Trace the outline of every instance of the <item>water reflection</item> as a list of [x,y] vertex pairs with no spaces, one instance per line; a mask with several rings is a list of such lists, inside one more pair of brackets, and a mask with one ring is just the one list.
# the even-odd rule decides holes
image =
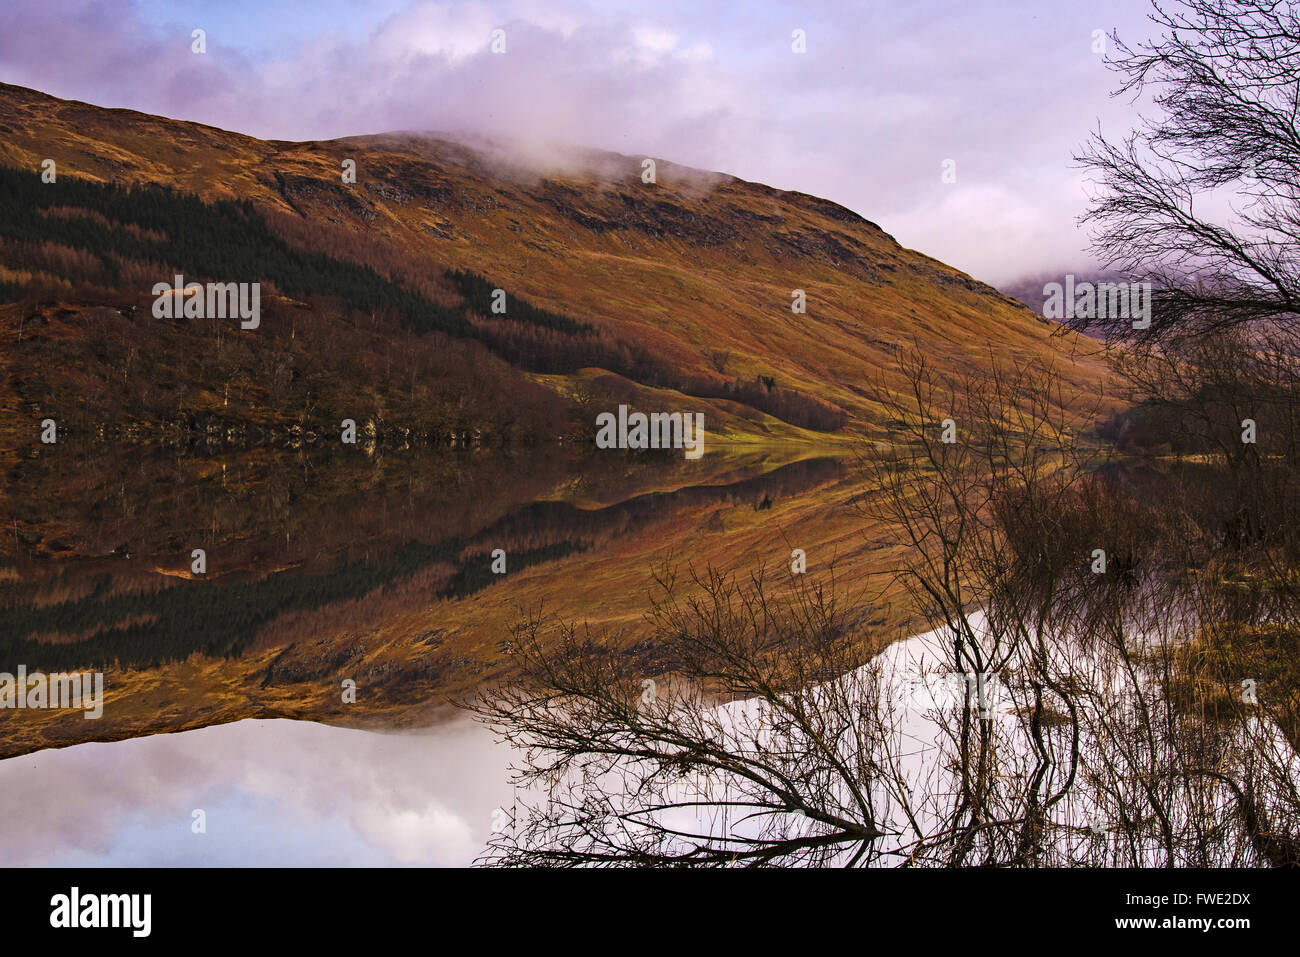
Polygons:
[[[694,562],[751,567],[757,542],[771,539],[776,557],[798,502],[822,524],[846,498],[844,464],[833,458],[799,458],[766,452],[708,455],[694,462],[672,454],[594,453],[565,448],[389,451],[370,457],[331,450],[286,453],[257,448],[211,456],[95,445],[26,457],[9,475],[5,489],[15,522],[0,548],[0,672],[105,671],[107,698],[104,719],[84,722],[79,714],[6,710],[0,755],[256,717],[293,716],[371,727],[411,727],[430,722],[411,709],[437,706],[506,675],[500,645],[521,606],[569,602],[568,612],[632,621],[642,615],[653,564],[686,541]],[[490,555],[498,548],[507,553],[508,575],[494,574]],[[338,690],[345,679],[362,686],[355,703],[343,701]],[[196,574],[193,549],[202,549],[204,570]]]
[[[511,800],[507,778],[508,750],[494,743],[486,729],[462,719],[424,733],[381,734],[285,720],[249,720],[176,734],[162,734],[109,744],[94,743],[40,752],[0,762],[0,811],[10,834],[24,836],[0,846],[0,866],[467,866],[485,845],[492,824],[491,810]],[[206,833],[193,833],[194,810],[204,811]]]

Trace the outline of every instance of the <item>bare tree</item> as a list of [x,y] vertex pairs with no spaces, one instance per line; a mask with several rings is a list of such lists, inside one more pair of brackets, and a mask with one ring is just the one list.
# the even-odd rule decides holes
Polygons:
[[[1191,567],[1208,555],[1199,524],[1171,505],[1164,486],[1138,497],[1102,468],[1103,449],[1075,433],[1078,407],[1051,371],[993,363],[992,373],[948,385],[919,354],[904,360],[907,391],[890,399],[895,441],[864,454],[873,490],[860,505],[909,549],[895,572],[926,635],[879,653],[894,635],[876,626],[878,604],[839,599],[833,583],[754,576],[744,583],[712,573],[660,576],[663,595],[649,616],[649,640],[631,648],[605,633],[530,617],[513,636],[522,680],[492,691],[471,707],[519,750],[518,800],[483,860],[496,865],[777,865],[1044,866],[1274,864],[1293,860],[1299,816],[1293,780],[1295,709],[1280,678],[1248,701],[1231,669],[1246,667],[1261,622],[1288,634],[1295,615],[1285,599],[1245,601],[1216,564]],[[1218,640],[1229,622],[1236,643]]]
[[[1090,215],[1101,257],[1158,288],[1149,330],[1111,323],[1116,368],[1132,389],[1134,405],[1111,424],[1121,457],[1088,432],[1088,397],[1067,395],[1056,371],[989,359],[986,374],[949,379],[919,352],[903,356],[901,393],[879,384],[892,434],[863,454],[869,489],[860,502],[884,544],[905,543],[905,556],[879,594],[901,584],[917,637],[879,651],[899,636],[876,627],[878,604],[843,599],[831,583],[664,573],[646,641],[632,649],[608,635],[531,618],[515,636],[523,679],[469,706],[520,749],[520,813],[491,841],[485,863],[558,865],[1295,866],[1300,860],[1300,506],[1300,358],[1294,321],[1300,288],[1300,23],[1289,4],[1246,0],[1186,0],[1151,15],[1164,37],[1134,49],[1114,38],[1125,93],[1154,92],[1158,117],[1116,145],[1097,135],[1082,159],[1100,182]],[[1216,222],[1204,200],[1231,188],[1245,201]]]
[[[1157,4],[1149,18],[1161,34],[1157,40],[1131,47],[1112,33],[1115,52],[1106,62],[1125,77],[1116,95],[1151,95],[1155,109],[1147,121],[1116,144],[1097,132],[1079,159],[1095,177],[1098,189],[1086,218],[1094,226],[1094,250],[1103,261],[1158,288],[1150,328],[1136,338],[1157,339],[1174,330],[1186,332],[1250,324],[1292,327],[1300,306],[1300,86],[1300,19],[1290,3],[1273,0],[1178,0],[1167,8]],[[1133,337],[1131,323],[1110,317],[1109,334]],[[1213,212],[1235,197],[1238,201],[1217,217]]]
[[[622,652],[608,637],[562,623],[547,642],[544,621],[530,617],[516,629],[511,643],[526,677],[486,697],[473,709],[529,758],[517,781],[518,801],[509,811],[510,824],[495,836],[489,857],[492,863],[564,866],[614,864],[693,866],[825,863],[837,857],[861,860],[882,833],[873,820],[873,778],[877,770],[855,762],[844,736],[868,731],[859,721],[869,689],[864,681],[830,681],[866,655],[855,620],[821,587],[794,583],[779,603],[760,576],[744,584],[710,573],[691,577],[697,593],[683,600],[670,570],[659,579],[664,593],[651,614],[657,643],[668,650],[658,681],[649,677],[644,659]],[[731,711],[713,707],[725,696],[743,703]]]

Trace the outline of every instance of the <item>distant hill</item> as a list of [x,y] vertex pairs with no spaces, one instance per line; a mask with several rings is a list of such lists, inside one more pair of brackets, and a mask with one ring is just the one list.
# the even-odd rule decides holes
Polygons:
[[[1117,273],[1092,269],[1064,269],[1054,272],[1047,272],[1005,283],[999,287],[1004,294],[1022,303],[1036,314],[1042,318],[1047,297],[1043,288],[1050,283],[1064,284],[1066,275],[1073,275],[1076,283],[1090,282],[1094,284],[1126,282],[1126,278]],[[1092,331],[1091,327],[1086,327],[1081,331],[1088,335]]]

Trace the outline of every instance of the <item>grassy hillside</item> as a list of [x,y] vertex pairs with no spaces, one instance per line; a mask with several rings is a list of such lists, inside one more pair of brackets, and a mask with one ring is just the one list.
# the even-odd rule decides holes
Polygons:
[[[876,389],[882,376],[888,389],[895,352],[913,342],[957,373],[981,368],[990,353],[1052,360],[1079,344],[997,291],[896,242],[874,224],[832,202],[658,161],[656,184],[641,182],[641,157],[578,151],[522,162],[505,147],[471,146],[431,136],[387,135],[308,143],[264,141],[199,125],[61,100],[0,84],[0,165],[6,165],[0,288],[12,300],[32,279],[57,279],[46,295],[90,301],[96,288],[147,301],[148,287],[182,269],[189,280],[264,281],[287,300],[328,302],[342,318],[381,312],[415,335],[439,334],[480,344],[521,371],[574,377],[582,368],[600,368],[651,387],[673,389],[707,401],[700,408],[722,410],[714,400],[737,402],[813,431],[884,434]],[[1100,388],[1102,367],[1085,359],[1066,370],[1079,386]],[[488,294],[496,287],[507,293],[506,316],[490,314]],[[47,157],[57,163],[58,182],[41,184],[36,175]],[[806,295],[807,314],[790,311],[794,289]],[[356,163],[356,184],[342,182],[343,160]],[[554,382],[559,395],[572,395],[572,383]],[[167,187],[126,192],[133,183]]]

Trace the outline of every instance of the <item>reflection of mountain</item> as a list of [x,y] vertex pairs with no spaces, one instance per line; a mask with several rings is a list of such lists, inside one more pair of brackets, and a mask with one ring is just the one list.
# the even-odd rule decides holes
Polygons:
[[[535,569],[541,594],[566,590],[567,555],[616,553],[632,542],[654,542],[662,528],[722,506],[757,516],[796,497],[840,482],[844,469],[835,459],[801,460],[764,472],[760,463],[716,470],[720,482],[661,491],[681,467],[677,458],[663,458],[663,476],[636,455],[574,459],[558,451],[529,459],[531,482],[505,481],[522,463],[508,454],[392,453],[383,464],[295,454],[213,468],[211,463],[178,463],[162,454],[135,454],[134,467],[106,473],[118,477],[115,502],[100,498],[103,488],[90,487],[84,527],[75,522],[76,504],[63,502],[54,545],[44,537],[19,550],[0,595],[0,670],[106,670],[111,691],[201,659],[227,660],[223,668],[269,694],[308,698],[346,675],[366,676],[364,631],[415,615],[425,626],[402,642],[410,648],[380,672],[395,698],[430,700],[444,684],[479,680],[489,662],[467,654],[466,642],[497,641],[509,627],[510,603],[468,628],[436,610],[457,608],[484,589],[509,593],[508,583]],[[584,485],[603,470],[610,472],[600,484],[611,503],[597,508],[545,496],[580,474]],[[77,737],[102,734],[124,719],[163,729],[120,698],[100,722],[66,728]],[[49,713],[8,716],[6,748],[26,751]],[[176,528],[191,527],[208,552],[209,576],[189,576],[189,542],[179,543]],[[490,552],[499,547],[508,553],[507,576],[492,575]],[[128,526],[94,518],[118,508],[134,519]],[[267,496],[264,484],[249,481],[250,472],[268,476],[277,493]],[[189,688],[199,699],[213,690],[194,677]],[[60,477],[40,470],[32,492]],[[616,493],[615,479],[630,464],[638,465]],[[129,538],[108,552],[114,528]],[[149,508],[145,500],[159,489],[172,490]],[[78,487],[76,475],[56,482],[63,489]],[[184,470],[201,465],[208,475],[185,477]],[[221,494],[222,478],[244,494]],[[245,714],[277,713],[245,704]],[[102,558],[80,550],[93,542]],[[720,551],[727,536],[714,534]]]
[[[260,497],[226,503],[221,519],[232,542],[214,544],[200,527],[180,546],[175,502],[158,503],[146,513],[142,500],[128,512],[166,524],[149,536],[149,524],[135,521],[130,541],[112,549],[117,559],[87,563],[23,560],[16,568],[20,579],[5,590],[0,608],[0,671],[13,671],[19,663],[41,670],[152,666],[193,654],[235,655],[246,649],[261,629],[289,611],[322,609],[361,597],[422,572],[433,573],[431,594],[462,597],[502,580],[490,573],[488,555],[495,547],[507,550],[511,572],[620,536],[637,534],[668,512],[703,507],[718,501],[764,503],[837,478],[841,469],[834,459],[803,461],[732,484],[636,495],[634,484],[624,490],[633,497],[599,509],[578,509],[563,500],[517,504],[526,487],[502,480],[520,464],[508,457],[480,455],[463,462],[445,454],[421,456],[410,465],[459,466],[455,481],[422,482],[418,488],[390,472],[398,487],[370,487],[350,500],[320,496],[313,482],[298,487],[299,464],[288,460],[270,472],[285,482],[279,509],[268,510]],[[210,573],[201,582],[188,572],[190,543],[206,547]],[[356,471],[315,462],[315,472],[328,474],[335,494]],[[188,495],[203,496],[201,483],[178,486]],[[295,534],[275,534],[293,513]],[[557,454],[552,457],[551,479],[567,463]],[[137,456],[135,474],[148,476],[147,460]],[[495,503],[485,500],[484,488],[505,494]],[[64,528],[62,548],[81,537]],[[134,490],[142,499],[153,491],[152,481]],[[349,516],[350,522],[330,522],[328,515]],[[249,532],[261,532],[260,539],[247,543]],[[164,564],[181,564],[169,576]],[[155,462],[165,473],[170,462]]]

